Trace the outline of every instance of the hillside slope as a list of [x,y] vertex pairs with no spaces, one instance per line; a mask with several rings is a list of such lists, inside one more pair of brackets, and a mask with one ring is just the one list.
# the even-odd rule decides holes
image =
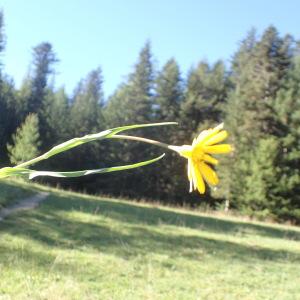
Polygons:
[[[0,299],[173,299],[299,299],[300,291],[300,232],[299,228],[242,221],[222,218],[181,210],[94,197],[51,189],[51,193],[38,209],[16,213],[0,223]],[[19,195],[18,190],[30,194],[41,188],[36,185],[2,182],[0,193],[2,198],[13,199],[11,192]]]

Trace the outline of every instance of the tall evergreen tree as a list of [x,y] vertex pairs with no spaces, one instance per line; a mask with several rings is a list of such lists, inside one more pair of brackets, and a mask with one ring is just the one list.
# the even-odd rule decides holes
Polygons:
[[[70,129],[69,133],[71,137],[76,137],[98,132],[105,128],[102,110],[104,102],[103,98],[102,83],[103,82],[101,68],[94,69],[84,79],[80,81],[74,93],[70,108],[70,113],[68,117],[70,125]],[[100,157],[101,149],[101,144],[94,143],[72,150],[67,158],[72,169],[93,168],[102,166]],[[94,182],[92,178],[81,178],[83,179],[74,180],[79,188],[83,186],[83,185],[88,186],[89,182]]]
[[192,69],[188,75],[186,95],[182,105],[182,120],[186,131],[196,134],[199,130],[216,125],[221,119],[223,105],[226,98],[227,82],[225,68],[223,62],[219,61],[211,67],[205,62],[200,62],[196,69]]
[[49,76],[54,74],[54,70],[53,65],[58,61],[54,52],[51,44],[47,42],[43,42],[33,48],[33,59],[32,63],[33,67],[33,71],[31,79],[31,96],[29,100],[28,107],[28,112],[38,112],[42,106],[47,92],[47,87]]
[[[292,47],[290,38],[281,38],[275,28],[271,26],[265,31],[260,40],[257,40],[253,30],[243,42],[239,50],[235,56],[233,62],[231,79],[234,85],[234,89],[230,94],[227,109],[226,123],[227,127],[231,133],[231,138],[232,142],[235,146],[235,151],[231,159],[227,159],[227,170],[223,174],[221,193],[227,197],[231,202],[232,207],[242,207],[247,197],[243,196],[251,193],[248,182],[255,177],[257,183],[258,177],[263,181],[265,177],[259,176],[260,168],[253,169],[254,152],[257,154],[257,147],[261,146],[262,153],[265,146],[276,131],[276,127],[274,121],[274,103],[276,94],[279,89],[291,63]],[[262,194],[257,198],[268,200],[270,189],[261,189]],[[271,172],[275,170],[275,165],[269,164],[268,167]],[[256,209],[266,207],[266,202],[263,206],[256,205]],[[275,162],[272,158],[270,161]],[[264,142],[260,140],[267,140]]]
[[89,73],[86,78],[79,83],[75,92],[72,103],[70,115],[70,121],[72,125],[72,134],[76,136],[80,136],[86,134],[99,131],[104,125],[103,115],[102,110],[104,103],[102,87],[102,83],[103,81],[101,68],[97,68]]
[[[5,41],[4,24],[4,15],[2,10],[0,10],[0,54],[2,54],[5,48]],[[0,61],[0,65],[1,75],[2,73],[2,61]]]
[[[3,75],[1,80],[0,87],[0,139],[3,146],[8,142],[9,142],[13,133],[16,130],[18,122],[17,121],[17,114],[15,104],[15,100],[16,98],[14,86],[10,79]],[[0,152],[0,161],[1,161],[0,165],[8,162],[8,158],[7,153],[5,147],[1,147]]]
[[[7,104],[5,98],[3,94],[3,87],[4,85],[3,78],[2,61],[0,61],[0,139],[3,146],[3,143],[7,142],[6,130],[7,120],[6,118],[7,114],[7,109],[8,111]],[[3,13],[4,12],[0,11],[0,56],[4,50],[5,46],[4,39],[4,26]],[[0,157],[2,161],[3,161],[5,157],[5,153],[3,147],[2,147],[0,151]]]
[[172,120],[174,121],[178,121],[180,116],[180,106],[183,99],[183,84],[180,72],[179,67],[176,61],[172,58],[165,64],[162,70],[159,74],[156,80],[155,98],[156,110],[156,118],[161,121],[168,121]]
[[153,118],[153,91],[154,79],[152,57],[150,44],[148,41],[140,52],[138,60],[134,67],[133,71],[126,82],[120,86],[109,100],[106,110],[107,118],[110,120],[111,126],[115,126],[123,124],[145,123],[151,121]]
[[[12,81],[3,71],[3,64],[1,59],[0,61],[0,137],[1,145],[5,145],[9,140],[11,135],[14,131],[16,127],[16,112],[14,103],[15,97],[14,86]],[[0,11],[0,60],[2,56],[5,49],[5,42],[6,42],[4,30],[4,16],[2,11]],[[8,159],[5,147],[1,147],[0,152],[0,165],[7,163]]]
[[281,88],[278,92],[275,102],[275,111],[277,119],[277,138],[279,145],[278,150],[280,154],[276,162],[276,168],[280,170],[279,177],[277,181],[276,188],[273,192],[274,203],[275,203],[274,211],[276,215],[283,219],[291,219],[300,221],[300,171],[299,167],[300,163],[300,57],[298,54],[294,60],[291,68]]
[[[154,97],[155,109],[155,121],[158,122],[175,121],[180,123],[180,108],[183,98],[184,89],[179,67],[176,61],[172,58],[166,63],[156,79],[155,98]],[[156,174],[157,177],[155,183],[156,197],[162,199],[166,198],[173,201],[180,198],[182,191],[182,180],[180,180],[182,171],[184,168],[184,162],[180,163],[176,154],[174,153],[168,153],[163,162],[164,166],[163,168],[158,165],[151,168],[152,173]],[[181,139],[178,133],[179,131],[177,126],[168,126],[160,128],[156,138],[170,144],[178,145],[182,143]]]
[[7,146],[11,163],[14,164],[18,164],[29,160],[35,157],[39,154],[40,139],[38,127],[38,118],[36,114],[31,114],[27,116],[27,117],[21,127],[18,128],[12,139],[14,144],[8,144]]
[[[200,62],[196,68],[191,70],[188,76],[187,82],[187,86],[184,100],[181,106],[181,120],[183,131],[182,130],[183,143],[190,144],[192,139],[204,129],[211,128],[217,125],[222,119],[223,108],[226,98],[228,83],[224,64],[220,60],[212,66],[205,62]],[[212,200],[209,194],[206,194],[206,201]]]
[[62,142],[70,138],[70,131],[68,119],[70,118],[69,113],[68,98],[64,89],[65,88],[60,88],[58,91],[54,92],[50,90],[46,93],[41,115],[46,127],[44,140],[45,140],[44,146],[49,147]]
[[29,71],[27,76],[24,80],[20,90],[18,91],[16,101],[16,108],[18,115],[18,125],[21,124],[29,113],[36,113],[39,118],[39,127],[41,139],[41,147],[44,151],[47,146],[47,142],[46,138],[47,134],[47,125],[43,117],[44,113],[43,111],[47,95],[54,88],[49,85],[49,77],[54,74],[54,65],[57,61],[56,55],[54,52],[51,44],[47,42],[43,42],[33,48],[33,56],[31,70]]
[[[134,67],[133,71],[129,76],[128,81],[121,85],[109,100],[105,110],[105,117],[108,127],[112,127],[129,124],[148,123],[154,120],[153,96],[154,76],[151,49],[150,44],[148,41],[140,52],[138,60]],[[126,174],[118,174],[111,179],[113,184],[118,181],[119,192],[122,191],[127,194],[133,196],[149,194],[151,178],[143,182],[143,172],[147,172],[147,168],[141,168]],[[110,155],[113,162],[120,161],[132,162],[144,160],[147,157],[151,157],[153,151],[148,148],[138,143],[129,143],[126,141],[119,142],[121,150],[119,153],[114,152]],[[152,134],[152,130],[148,129],[148,134]]]

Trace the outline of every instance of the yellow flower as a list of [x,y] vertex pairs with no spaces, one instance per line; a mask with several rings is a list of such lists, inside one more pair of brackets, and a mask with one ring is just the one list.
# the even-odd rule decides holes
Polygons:
[[190,192],[197,189],[201,195],[205,193],[205,185],[204,180],[209,184],[214,186],[218,184],[219,180],[217,174],[208,164],[217,165],[219,161],[209,154],[221,154],[228,153],[232,151],[232,146],[228,144],[218,144],[226,139],[228,135],[227,131],[223,129],[223,123],[214,128],[202,131],[197,138],[194,139],[192,145],[174,146],[169,146],[170,149],[174,150],[184,157],[188,159],[188,178],[190,182]]

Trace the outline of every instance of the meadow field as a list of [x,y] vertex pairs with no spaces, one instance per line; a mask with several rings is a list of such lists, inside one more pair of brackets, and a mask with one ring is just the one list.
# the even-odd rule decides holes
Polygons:
[[162,299],[220,299],[280,299],[300,299],[300,229],[296,227],[256,222],[249,222],[238,218],[222,217],[203,213],[148,204],[141,204],[118,199],[112,199],[73,193],[25,183],[0,181],[0,203],[4,206],[40,191],[49,190],[49,196],[37,209],[17,212],[0,222],[0,299]]

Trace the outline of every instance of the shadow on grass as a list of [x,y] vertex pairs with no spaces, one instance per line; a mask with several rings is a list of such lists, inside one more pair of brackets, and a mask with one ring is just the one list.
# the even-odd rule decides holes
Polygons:
[[133,204],[118,202],[114,202],[106,200],[88,199],[83,199],[79,197],[73,197],[69,198],[64,196],[50,198],[55,201],[47,202],[45,209],[59,211],[79,210],[86,213],[98,213],[124,223],[154,225],[165,224],[203,230],[216,233],[226,233],[234,235],[250,235],[254,234],[267,237],[294,240],[300,240],[300,231],[277,228],[265,225],[254,224],[222,219],[206,216],[193,215],[187,212],[178,212],[166,210],[155,207],[143,207]]
[[[51,247],[56,247],[64,249],[78,249],[84,251],[85,247],[91,247],[101,252],[114,254],[124,258],[129,258],[138,255],[146,255],[150,253],[166,254],[172,257],[183,255],[191,259],[201,259],[201,255],[212,254],[224,258],[246,261],[258,260],[285,261],[300,261],[300,254],[283,250],[276,250],[237,243],[216,238],[202,237],[198,235],[183,235],[182,231],[170,230],[163,232],[154,227],[150,228],[144,225],[159,225],[164,224],[192,228],[211,232],[235,235],[248,234],[257,234],[282,239],[286,238],[299,240],[300,233],[296,231],[273,228],[265,226],[217,219],[210,217],[197,216],[187,213],[180,213],[162,210],[157,208],[142,207],[125,203],[112,202],[103,200],[85,199],[78,197],[51,196],[38,210],[20,213],[0,224],[0,231],[29,238],[43,243]],[[64,216],[64,212],[74,210],[101,216],[90,223]]]
[[[1,261],[5,262],[5,263],[9,262],[10,264],[14,264],[18,265],[19,260],[22,260],[23,265],[25,261],[26,262],[25,267],[29,266],[29,268],[33,265],[36,267],[41,267],[42,269],[45,265],[50,264],[52,264],[55,259],[55,256],[49,253],[45,253],[31,249],[33,248],[16,247],[12,245],[0,245],[0,253]],[[11,256],[12,253],[16,255]]]
[[16,203],[17,202],[21,199],[31,196],[37,192],[37,190],[33,187],[23,187],[19,182],[18,184],[13,182],[8,181],[2,182],[0,179],[0,209]]

